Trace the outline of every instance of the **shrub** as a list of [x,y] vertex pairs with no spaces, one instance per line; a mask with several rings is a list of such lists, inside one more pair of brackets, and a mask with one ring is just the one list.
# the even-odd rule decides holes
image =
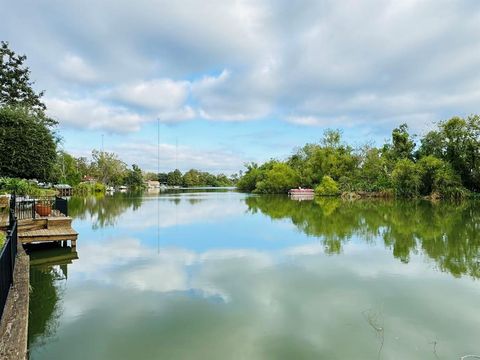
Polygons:
[[92,183],[83,182],[74,187],[73,190],[76,195],[85,195],[97,193],[103,193],[106,191],[106,187],[104,184],[100,183],[90,184]]
[[262,180],[257,183],[255,191],[256,193],[271,194],[276,194],[287,193],[289,189],[297,187],[300,181],[298,173],[288,165],[283,163],[274,163],[272,168],[266,171]]
[[15,193],[19,195],[27,195],[31,190],[32,186],[28,181],[16,178],[12,178],[4,177],[0,179],[0,188],[2,192],[9,193]]
[[395,192],[397,196],[404,197],[414,197],[418,196],[420,189],[421,183],[421,179],[420,172],[417,167],[415,163],[408,159],[402,159],[397,162],[394,169],[392,173],[392,181]]
[[321,183],[316,187],[315,192],[316,195],[325,196],[336,196],[340,194],[340,190],[338,184],[329,176],[323,176]]

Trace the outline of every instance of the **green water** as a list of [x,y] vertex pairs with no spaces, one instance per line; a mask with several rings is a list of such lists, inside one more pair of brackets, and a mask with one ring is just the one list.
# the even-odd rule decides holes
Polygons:
[[203,192],[135,196],[122,194],[103,198],[72,199],[69,205],[75,228],[80,234],[75,253],[70,248],[32,249],[31,292],[29,335],[31,359],[153,359],[457,359],[468,354],[480,354],[480,209],[477,202],[448,203],[377,201],[344,202],[336,199],[297,202],[284,197],[251,196],[234,192]]

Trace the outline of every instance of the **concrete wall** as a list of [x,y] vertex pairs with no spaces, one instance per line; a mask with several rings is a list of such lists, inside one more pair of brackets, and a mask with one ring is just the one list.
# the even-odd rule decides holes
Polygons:
[[5,360],[22,360],[27,359],[28,335],[29,296],[29,258],[20,242],[18,242],[18,251],[14,274],[14,285],[10,290],[6,304],[0,324],[0,359]]

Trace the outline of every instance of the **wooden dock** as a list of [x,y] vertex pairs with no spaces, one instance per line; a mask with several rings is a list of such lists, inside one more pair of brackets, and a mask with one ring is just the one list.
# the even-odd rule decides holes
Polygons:
[[47,242],[63,242],[70,241],[73,248],[75,248],[78,234],[71,226],[72,218],[63,216],[64,217],[51,217],[22,220],[19,221],[19,228],[18,233],[19,239],[23,245],[24,244]]
[[19,239],[23,244],[39,242],[64,241],[70,240],[72,243],[72,247],[76,247],[76,241],[78,237],[78,233],[74,229],[70,228],[56,228],[50,229],[46,229],[32,230],[31,231],[19,232]]

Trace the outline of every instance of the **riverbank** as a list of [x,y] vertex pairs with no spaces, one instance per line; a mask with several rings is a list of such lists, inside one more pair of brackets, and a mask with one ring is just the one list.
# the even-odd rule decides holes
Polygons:
[[18,241],[17,250],[17,258],[13,277],[14,277],[13,285],[10,290],[1,320],[0,325],[0,359],[7,360],[20,360],[27,359],[29,304],[29,257],[25,252],[21,243]]

